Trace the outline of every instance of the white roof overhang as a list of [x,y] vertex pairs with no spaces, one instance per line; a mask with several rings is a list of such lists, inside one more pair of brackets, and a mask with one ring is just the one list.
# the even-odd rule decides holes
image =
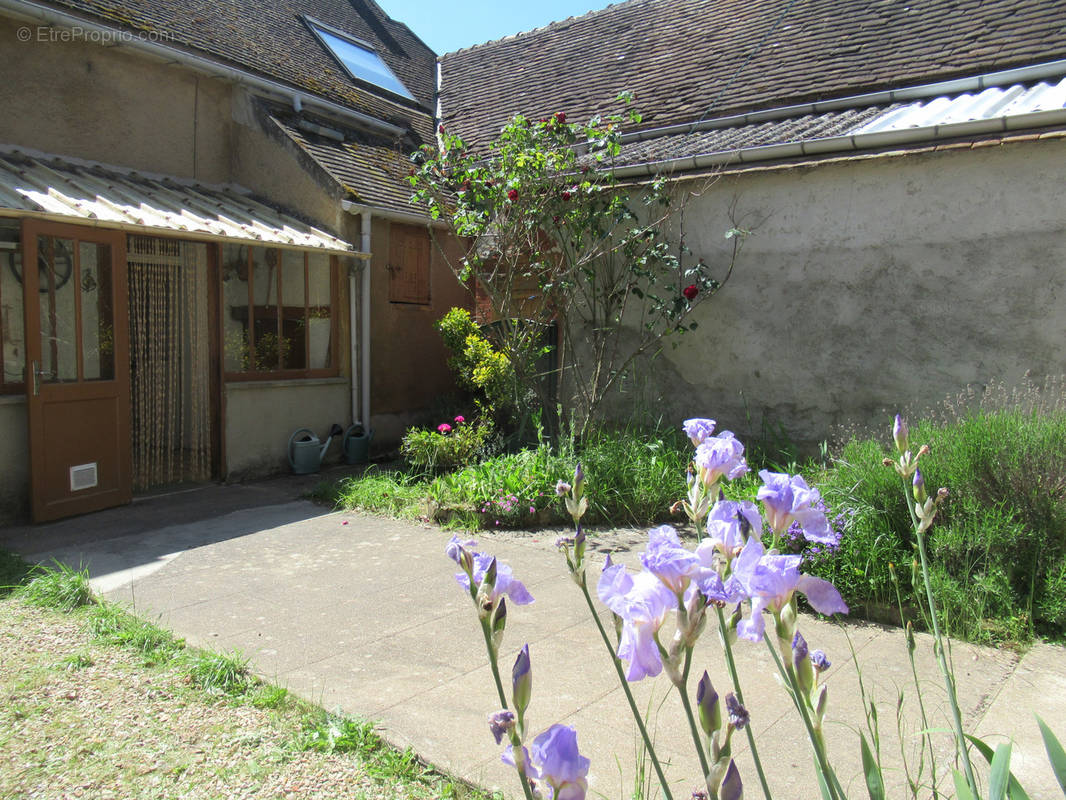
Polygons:
[[29,217],[194,240],[251,242],[271,247],[322,251],[356,257],[368,257],[346,242],[254,199],[246,189],[232,185],[218,186],[41,153],[19,148],[0,147],[0,217]]

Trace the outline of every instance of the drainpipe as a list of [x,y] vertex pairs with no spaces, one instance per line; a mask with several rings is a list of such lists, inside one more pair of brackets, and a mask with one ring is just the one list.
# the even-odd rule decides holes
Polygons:
[[[361,387],[362,391],[361,408],[364,427],[369,431],[370,427],[370,314],[371,307],[370,296],[371,260],[364,260],[362,267],[361,310],[362,323],[361,338],[362,359],[361,370]],[[371,227],[372,217],[370,212],[367,208],[361,215],[361,246],[364,252],[371,253]]]

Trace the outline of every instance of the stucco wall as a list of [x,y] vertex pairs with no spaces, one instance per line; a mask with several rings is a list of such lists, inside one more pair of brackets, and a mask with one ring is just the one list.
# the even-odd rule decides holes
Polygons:
[[[371,299],[371,424],[375,431],[374,448],[391,446],[398,442],[407,426],[422,421],[421,416],[443,395],[455,390],[454,379],[447,365],[448,352],[433,324],[455,306],[472,307],[472,299],[467,289],[458,282],[436,243],[430,246],[430,303],[426,305],[389,303],[389,236],[392,223],[383,219],[375,219],[372,224]],[[455,259],[460,253],[456,242],[439,230],[436,234],[437,241]]]
[[798,169],[756,171],[727,176],[688,209],[688,245],[712,264],[727,258],[728,207],[734,202],[746,221],[765,219],[744,249],[731,282],[695,313],[698,332],[683,336],[677,350],[667,346],[645,375],[654,390],[647,401],[673,419],[706,414],[739,431],[758,433],[762,423],[781,424],[800,443],[818,442],[837,422],[883,424],[898,407],[927,408],[969,384],[1018,380],[1028,371],[1036,378],[1066,373],[1066,220],[1060,191],[1066,180],[1066,146],[1059,140],[856,160]]
[[[311,428],[323,442],[332,422],[346,428],[350,418],[349,385],[346,377],[295,382],[234,382],[225,385],[225,438],[227,465],[227,480],[239,480],[288,470],[287,447],[291,434],[299,428]],[[336,462],[341,454],[339,436],[331,445],[327,455],[327,462]]]
[[10,523],[25,516],[29,506],[29,473],[27,427],[25,399],[21,397],[0,396],[0,462],[3,466],[0,472],[0,524]]

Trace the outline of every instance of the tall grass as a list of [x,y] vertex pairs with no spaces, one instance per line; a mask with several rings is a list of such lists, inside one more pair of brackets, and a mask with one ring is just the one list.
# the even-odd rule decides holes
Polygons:
[[[1059,639],[1066,637],[1066,410],[1039,391],[1032,389],[1024,394],[1001,392],[998,405],[989,395],[957,398],[934,418],[911,424],[911,446],[929,445],[932,452],[921,461],[927,486],[948,488],[951,494],[930,534],[932,581],[947,633],[980,642],[1025,641],[1037,633]],[[915,545],[896,472],[880,463],[889,453],[887,438],[855,437],[843,445],[834,464],[817,482],[831,510],[846,510],[851,518],[838,556],[815,565],[820,575],[835,582],[849,602],[875,614],[896,604],[887,564],[896,563],[906,605],[911,594],[911,570]]]

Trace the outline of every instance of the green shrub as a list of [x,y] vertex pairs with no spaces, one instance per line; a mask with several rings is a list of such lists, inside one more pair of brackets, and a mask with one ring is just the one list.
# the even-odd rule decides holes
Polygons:
[[[413,519],[419,516],[421,506],[427,495],[428,481],[396,472],[369,472],[361,476],[346,478],[333,485],[328,498],[338,507],[348,510],[363,511],[405,519]],[[318,492],[318,497],[325,497],[325,492]]]
[[402,439],[401,453],[416,470],[432,473],[447,472],[470,464],[483,455],[492,435],[492,425],[483,421],[467,423],[462,416],[457,416],[453,423],[443,423],[435,430],[411,428]]
[[[1066,415],[1057,409],[982,408],[956,413],[939,424],[924,421],[912,424],[910,440],[914,447],[927,443],[932,451],[921,460],[927,486],[949,488],[950,498],[942,507],[929,538],[933,577],[947,633],[977,641],[1026,640],[1036,632],[1060,638],[1066,635]],[[912,595],[910,565],[915,556],[913,534],[900,479],[892,469],[880,465],[890,449],[873,437],[850,440],[818,483],[833,512],[848,511],[850,518],[838,558],[817,564],[819,574],[835,583],[851,605],[896,605],[887,563],[897,563],[905,604]]]
[[466,309],[453,308],[435,324],[446,346],[453,353],[448,363],[455,374],[460,386],[475,393],[486,413],[494,416],[511,411],[514,403],[516,381],[514,368],[507,356],[491,344]]

